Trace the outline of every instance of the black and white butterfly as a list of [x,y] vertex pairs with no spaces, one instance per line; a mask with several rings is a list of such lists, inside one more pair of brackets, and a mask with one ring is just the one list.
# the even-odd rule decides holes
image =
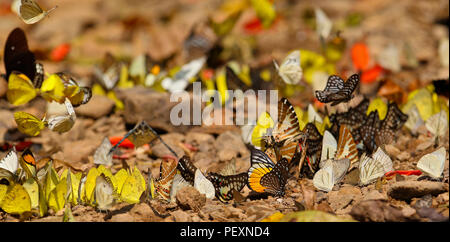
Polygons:
[[212,172],[207,175],[208,180],[210,180],[214,186],[215,190],[215,195],[220,201],[225,202],[229,201],[233,199],[234,192],[240,192],[244,187],[247,183],[248,179],[248,176],[246,172],[241,173],[232,175],[224,175]]
[[344,83],[344,80],[338,76],[334,75],[330,76],[328,79],[325,89],[321,91],[316,89],[315,95],[318,100],[323,103],[328,103],[332,102],[331,105],[333,106],[338,104],[342,102],[348,102],[354,97],[353,93],[357,86],[359,82],[359,74],[355,74],[351,76]]

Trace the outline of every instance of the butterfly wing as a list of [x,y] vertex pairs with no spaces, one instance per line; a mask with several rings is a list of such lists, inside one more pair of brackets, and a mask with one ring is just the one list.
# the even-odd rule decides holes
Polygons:
[[175,160],[169,159],[171,160],[164,160],[161,162],[160,169],[160,174],[159,178],[155,181],[155,190],[158,195],[163,199],[167,201],[171,200],[170,199],[170,192],[172,185],[173,179],[176,173],[177,161]]
[[377,136],[377,132],[379,132],[380,126],[380,122],[378,112],[377,110],[371,112],[364,123],[360,128],[359,130],[361,135],[361,138],[367,153],[371,154],[377,147],[377,146],[375,138]]
[[278,103],[278,120],[274,130],[273,130],[272,134],[277,142],[283,141],[286,143],[294,140],[298,138],[302,135],[299,128],[299,122],[294,108],[286,98],[282,98]]
[[103,173],[96,177],[95,193],[94,193],[96,203],[99,210],[108,210],[114,205],[115,201],[115,193],[113,185],[109,177],[105,176]]
[[256,192],[261,193],[265,192],[266,187],[261,184],[261,180],[263,176],[269,173],[275,167],[275,163],[263,152],[261,150],[253,149],[251,151],[251,166],[248,172],[248,185],[250,189]]
[[247,183],[248,176],[246,172],[237,174],[231,175],[223,175],[215,173],[209,173],[208,178],[214,186],[215,190],[215,195],[220,201],[225,203],[233,199],[233,190],[238,192],[242,190]]
[[21,0],[20,11],[20,16],[26,24],[33,24],[43,19],[47,13],[47,12],[43,11],[41,8],[35,1],[31,0]]
[[330,159],[335,156],[335,155],[337,148],[337,142],[333,135],[328,131],[326,129],[323,136],[322,146],[321,157],[320,161],[324,161],[325,160]]
[[440,178],[442,175],[446,158],[446,151],[444,147],[441,147],[441,148],[431,153],[425,155],[418,161],[417,165],[418,169],[419,169],[426,174],[434,178]]
[[29,78],[24,75],[14,71],[9,75],[8,83],[7,98],[10,103],[14,105],[21,105],[27,103],[36,97],[37,92]]
[[19,111],[14,113],[14,118],[17,125],[18,130],[22,133],[26,134],[30,136],[35,136],[39,134],[45,127],[45,123],[41,120],[34,116],[28,113]]
[[189,157],[186,155],[179,159],[177,166],[178,171],[179,170],[181,175],[189,184],[193,185],[194,183],[195,173],[197,169],[193,164]]
[[351,134],[350,130],[344,125],[340,126],[339,138],[337,147],[337,151],[335,157],[336,160],[345,158],[349,159],[351,164],[352,164],[358,161],[358,152],[356,148],[356,145]]
[[112,161],[112,153],[109,153],[109,151],[112,147],[110,140],[109,141],[108,137],[105,137],[100,145],[96,150],[93,157],[94,159],[94,164],[102,165],[100,164],[102,164],[106,166],[110,166],[113,164]]
[[197,169],[195,173],[194,183],[194,187],[202,194],[205,194],[207,199],[208,198],[210,199],[214,198],[215,194],[215,188],[211,181],[206,178],[200,170],[201,169]]
[[334,181],[335,181],[333,173],[333,169],[332,165],[325,165],[324,167],[319,170],[314,174],[313,181],[313,185],[319,190],[327,192],[331,191],[334,186]]
[[290,53],[283,61],[280,67],[276,66],[278,73],[283,80],[286,84],[294,85],[298,83],[299,83],[300,80],[302,76],[302,70],[300,66],[300,51],[297,50]]
[[23,30],[19,28],[15,28],[14,30],[10,32],[6,41],[4,52],[4,61],[6,73],[6,79],[9,80],[9,76],[13,71],[17,71],[27,76],[30,80],[34,80],[36,72],[36,63],[34,54],[28,49],[27,39]]
[[6,169],[7,170],[13,174],[15,174],[19,166],[19,163],[16,150],[14,146],[1,161],[0,159],[0,168]]
[[267,188],[263,191],[276,196],[284,196],[285,192],[285,188],[286,182],[288,177],[289,163],[286,158],[282,158],[281,160],[277,162],[272,170],[261,177],[260,181],[261,185],[262,186]]
[[365,185],[369,184],[385,174],[384,169],[381,163],[365,154],[363,154],[359,165],[360,177],[360,183],[361,185]]

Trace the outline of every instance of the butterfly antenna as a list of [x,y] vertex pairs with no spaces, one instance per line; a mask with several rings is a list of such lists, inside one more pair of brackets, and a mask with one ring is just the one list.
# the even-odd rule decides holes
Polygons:
[[134,132],[134,129],[131,129],[120,141],[109,150],[108,155],[110,155],[124,140],[130,135]]
[[166,143],[164,141],[156,132],[154,129],[149,126],[150,129],[153,133],[161,142],[174,156],[178,158],[178,156],[176,152]]
[[56,9],[58,6],[59,5],[55,5],[55,6],[47,11],[46,10],[47,14],[47,15],[52,11]]

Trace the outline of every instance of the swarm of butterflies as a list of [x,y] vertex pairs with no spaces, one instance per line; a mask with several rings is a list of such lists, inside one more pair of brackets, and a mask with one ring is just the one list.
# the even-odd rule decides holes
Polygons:
[[[295,50],[289,53],[279,65],[274,61],[274,75],[262,71],[256,72],[248,67],[231,62],[215,73],[216,81],[202,67],[209,61],[206,57],[197,58],[182,66],[166,71],[143,55],[136,57],[128,66],[117,60],[107,52],[101,65],[94,67],[95,84],[91,87],[82,86],[68,73],[47,74],[29,49],[25,33],[17,27],[9,34],[5,46],[4,58],[8,90],[6,95],[9,102],[14,105],[23,105],[40,96],[48,102],[46,114],[41,118],[25,112],[15,112],[14,117],[19,131],[30,136],[36,136],[46,127],[53,131],[61,133],[69,131],[77,118],[73,108],[88,103],[92,95],[105,95],[114,100],[117,108],[122,109],[123,105],[114,92],[114,87],[127,88],[138,84],[159,90],[173,92],[184,90],[199,76],[208,90],[217,90],[221,95],[222,105],[227,101],[226,89],[259,89],[267,82],[272,80],[287,93],[300,83],[302,78],[314,87],[317,103],[325,104],[335,112],[323,116],[311,103],[306,110],[294,106],[284,97],[279,100],[276,121],[266,111],[252,124],[241,126],[242,138],[251,150],[250,162],[248,171],[238,173],[233,159],[219,172],[205,172],[196,167],[188,154],[180,157],[164,141],[151,126],[142,120],[113,146],[106,136],[94,154],[94,163],[98,166],[85,172],[75,172],[70,169],[55,170],[52,157],[37,162],[32,152],[28,149],[19,154],[14,146],[0,162],[0,208],[7,213],[47,215],[49,208],[56,212],[78,204],[96,206],[100,211],[109,210],[117,202],[136,203],[148,199],[156,199],[169,202],[176,202],[176,194],[183,187],[192,186],[207,197],[226,203],[243,199],[241,192],[246,185],[254,194],[265,194],[280,197],[285,196],[287,180],[296,174],[313,180],[313,184],[317,190],[328,192],[337,186],[349,172],[355,171],[359,173],[358,185],[365,186],[395,173],[391,159],[385,150],[385,146],[394,141],[404,125],[415,136],[424,125],[435,141],[435,150],[421,157],[416,167],[431,179],[441,179],[447,154],[439,139],[448,131],[448,101],[437,94],[434,86],[430,85],[409,93],[406,103],[402,105],[376,97],[371,100],[365,97],[355,105],[349,105],[355,98],[363,71],[345,79],[335,74],[334,65],[327,63],[328,58],[307,50]],[[113,163],[113,155],[127,138],[136,148],[157,140],[164,144],[171,154],[161,161],[159,177],[154,178],[149,170],[147,180],[138,169],[125,166],[114,174],[110,168]],[[320,9],[316,9],[317,32],[323,45],[330,48],[326,50],[330,55],[341,56],[344,43],[339,37],[327,42],[331,29],[331,23]],[[18,15],[28,24],[33,24],[43,19],[53,9],[45,11],[33,0],[14,1]],[[267,25],[274,21],[275,15],[271,13],[262,24]],[[262,7],[256,12],[262,16],[266,11]],[[344,111],[337,111],[336,106],[344,107]],[[39,170],[36,163],[45,163]]]

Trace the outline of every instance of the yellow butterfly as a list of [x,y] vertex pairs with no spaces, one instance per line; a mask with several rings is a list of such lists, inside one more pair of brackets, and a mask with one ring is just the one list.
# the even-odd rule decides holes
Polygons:
[[271,25],[274,21],[276,17],[276,13],[274,8],[274,4],[272,3],[268,0],[250,0],[253,8],[254,8],[258,17],[261,21],[262,25],[266,28],[270,27]]
[[9,75],[8,85],[8,89],[6,94],[9,102],[14,105],[21,105],[27,103],[38,95],[38,90],[34,86],[31,80],[25,75],[15,71],[14,71]]
[[257,121],[256,125],[253,130],[251,137],[251,142],[254,146],[258,147],[262,147],[262,137],[266,135],[269,128],[273,128],[274,126],[274,122],[269,113],[267,112],[263,112],[259,117]]
[[[5,194],[0,202],[0,208],[6,212],[10,214],[21,214],[25,212],[31,212],[32,206],[30,197],[26,189],[21,185],[17,183],[13,183],[9,185]],[[3,187],[0,191],[5,189]],[[3,186],[5,185],[0,185]]]
[[371,112],[376,110],[378,111],[379,119],[383,121],[386,116],[388,107],[386,103],[379,97],[377,97],[371,101],[368,107],[366,114],[368,116]]
[[121,189],[119,193],[120,197],[121,200],[131,204],[136,203],[138,203],[142,194],[146,189],[145,179],[144,178],[140,172],[135,166],[134,168],[128,176],[123,184]]

